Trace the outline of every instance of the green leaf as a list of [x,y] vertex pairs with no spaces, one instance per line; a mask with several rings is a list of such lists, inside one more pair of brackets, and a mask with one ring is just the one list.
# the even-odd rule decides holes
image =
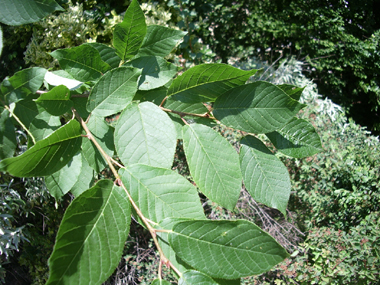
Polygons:
[[[97,141],[101,147],[106,153],[108,156],[112,157],[114,152],[113,132],[111,128],[105,121],[103,117],[92,115],[88,121],[87,125],[93,136]],[[107,166],[107,162],[92,142],[88,139],[83,139],[82,144],[83,155],[86,159],[91,167],[98,173],[102,170]]]
[[131,61],[126,64],[128,66],[132,66],[136,68],[142,69],[141,76],[138,85],[139,90],[149,90],[157,88],[163,86],[171,80],[177,72],[177,68],[175,65],[168,62],[162,58],[157,56],[143,56],[145,57],[140,57]]
[[64,9],[60,6],[53,0],[42,0],[36,1],[26,0],[1,0],[0,18],[0,22],[9,25],[22,25],[39,21],[39,20],[56,11],[64,11]]
[[104,44],[94,42],[90,43],[85,43],[97,49],[102,60],[111,66],[111,68],[116,68],[119,66],[121,59],[116,53],[116,51],[115,49]]
[[78,181],[81,170],[82,164],[82,157],[80,153],[78,153],[70,160],[68,164],[58,171],[53,174],[49,176],[45,177],[45,182],[50,194],[57,200],[58,200],[71,190],[71,189],[75,184]]
[[97,173],[90,167],[87,161],[84,157],[85,156],[81,155],[82,165],[80,172],[78,176],[78,180],[76,182],[72,187],[70,191],[75,197],[77,197],[91,187],[94,183],[96,176]]
[[240,159],[243,176],[243,180],[247,190],[255,200],[268,206],[280,210],[286,217],[286,209],[290,194],[291,186],[289,174],[284,164],[266,147],[262,141],[252,136],[246,136],[241,140]]
[[194,270],[191,270],[184,272],[180,279],[178,281],[178,285],[191,285],[195,284],[200,285],[219,285],[212,278],[205,274]]
[[15,109],[14,110],[14,114],[19,118],[26,128],[30,128],[29,127],[31,123],[39,113],[46,112],[42,107],[35,103],[34,98],[31,96],[27,96],[29,97],[16,103]]
[[110,67],[107,63],[103,62],[97,49],[87,44],[83,44],[83,45],[76,47],[64,49],[60,49],[55,51],[49,54],[58,60],[61,67],[67,72],[74,77],[74,79],[81,81],[81,82],[94,81],[100,78]]
[[85,192],[74,200],[67,209],[57,234],[57,237],[53,252],[49,260],[50,275],[47,284],[76,284],[80,285],[97,284],[102,284],[112,274],[119,262],[121,257],[125,242],[128,236],[131,219],[131,213],[129,200],[124,190],[120,187],[114,186],[112,180],[100,180],[95,186]]
[[171,285],[173,284],[165,280],[161,279],[156,279],[150,284],[153,285]]
[[171,217],[178,217],[195,218],[200,219],[205,218],[198,194],[197,189],[187,180],[176,172],[169,169],[159,168],[141,164],[136,164],[123,169],[119,169],[119,173],[124,184],[129,191],[133,199],[144,215],[147,218],[155,222]]
[[166,96],[167,92],[167,88],[163,86],[156,89],[148,90],[138,90],[133,100],[139,101],[142,102],[146,101],[150,101],[159,106],[163,100]]
[[13,124],[9,116],[10,114],[8,110],[4,109],[3,109],[0,116],[0,160],[6,158],[13,157],[17,144],[14,125]]
[[288,96],[285,92],[278,87],[270,83],[260,81],[249,84],[239,86],[228,91],[221,96],[215,101],[213,115],[224,125],[251,133],[267,133],[273,131],[282,127],[294,117],[305,105],[301,104]]
[[138,163],[165,168],[171,168],[173,162],[176,145],[176,130],[171,120],[165,112],[161,110],[158,106],[150,102],[144,102],[139,104],[135,103],[131,103],[121,114],[115,129],[115,138],[114,136],[116,151],[121,161],[126,165]]
[[28,94],[34,93],[40,88],[43,82],[45,74],[47,70],[43,68],[35,67],[25,69],[15,73],[15,75],[8,79],[4,79],[0,87],[0,95],[4,98],[8,104],[17,102],[26,98]]
[[41,94],[39,98],[35,102],[40,105],[48,112],[52,115],[57,116],[63,115],[65,113],[70,111],[73,103],[70,99],[70,91],[65,85],[60,85],[53,88],[53,89],[46,93]]
[[112,70],[106,73],[95,85],[89,97],[87,105],[87,110],[95,115],[105,117],[119,112],[125,108],[132,100],[137,90],[137,84],[138,78],[141,74],[141,70],[139,69],[128,67],[121,67]]
[[202,64],[194,67],[188,70],[174,80],[168,91],[168,96],[172,96],[172,99],[187,103],[206,102],[213,102],[216,98],[232,88],[244,84],[251,76],[255,74],[257,70],[244,71],[225,64],[213,63],[215,64]]
[[311,156],[323,150],[320,138],[318,134],[314,128],[312,124],[302,119],[294,118],[289,122],[282,128],[274,132],[268,133],[266,135],[274,145],[277,149],[277,150],[286,155],[296,158],[301,158]]
[[249,221],[243,220],[232,221],[232,220],[202,220],[198,221],[183,221],[176,224],[173,228],[173,232],[169,234],[169,242],[179,257],[194,268],[215,278],[234,279],[264,273],[278,263],[284,260],[288,255],[285,249],[280,246],[273,237],[263,231],[257,226]]
[[174,100],[172,99],[174,98],[170,97],[165,101],[164,107],[168,109],[180,112],[182,112],[194,114],[204,114],[208,112],[208,110],[204,104],[200,103],[186,103],[179,101]]
[[224,207],[228,209],[233,210],[236,204],[240,194],[242,183],[242,178],[239,163],[239,157],[236,151],[228,142],[225,138],[212,129],[206,126],[198,124],[184,125],[182,134],[184,149],[187,161],[192,177],[202,193],[204,193],[208,198]]
[[281,85],[276,85],[280,88],[286,93],[293,99],[297,101],[299,100],[301,96],[304,89],[304,88],[297,87],[293,85],[287,84],[283,84]]
[[188,33],[179,30],[167,28],[167,27],[155,25],[151,25],[147,27],[147,31],[141,47],[138,52],[138,56],[156,56],[165,57],[170,54],[170,53],[175,47],[182,38],[182,37]]
[[124,16],[123,22],[116,25],[113,36],[113,45],[116,50],[116,54],[124,61],[129,59],[136,55],[143,41],[147,31],[147,27],[145,21],[145,17],[144,13],[141,9],[139,4],[137,0],[133,0],[129,6]]
[[5,159],[0,162],[0,170],[4,172],[9,172],[12,176],[21,177],[48,176],[65,166],[78,151],[79,151],[81,143],[81,126],[77,121],[73,120],[57,130],[44,140],[39,141],[31,148],[19,156]]
[[44,110],[43,112],[39,113],[32,121],[30,124],[29,129],[36,141],[38,141],[44,139],[50,135],[60,127],[62,126],[59,117],[55,116],[53,116]]

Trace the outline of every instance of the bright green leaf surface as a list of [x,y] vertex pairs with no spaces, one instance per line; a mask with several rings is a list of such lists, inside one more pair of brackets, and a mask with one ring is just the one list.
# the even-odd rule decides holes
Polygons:
[[121,113],[115,129],[115,133],[114,137],[116,150],[121,161],[126,165],[140,163],[158,167],[171,168],[173,162],[176,145],[176,130],[171,120],[165,112],[161,110],[158,106],[150,102],[144,102],[140,104],[132,103]]
[[57,240],[52,254],[49,260],[50,275],[47,284],[76,284],[81,285],[98,284],[102,284],[115,269],[119,262],[121,257],[125,242],[128,236],[131,217],[130,203],[124,190],[120,187],[114,186],[112,180],[101,180],[93,187],[85,192],[74,200],[67,209],[57,234]]
[[71,190],[71,189],[79,179],[83,179],[79,176],[81,172],[82,162],[82,157],[80,153],[78,153],[70,160],[68,164],[61,169],[55,173],[49,176],[45,177],[45,182],[50,194],[57,200],[58,200]]
[[225,138],[212,129],[206,126],[198,124],[191,124],[183,127],[183,143],[187,161],[192,177],[202,193],[204,193],[208,198],[226,208],[232,210],[236,205],[240,192],[242,184],[242,178],[239,165],[239,157],[236,151],[228,142]]
[[299,103],[295,100],[291,98],[282,90],[278,87],[270,83],[258,81],[250,84],[239,86],[228,91],[221,96],[215,101],[213,115],[219,120],[227,126],[245,131],[251,133],[267,133],[273,131],[282,127],[294,117],[305,105]]
[[47,70],[43,68],[35,67],[25,69],[18,72],[10,78],[4,80],[0,86],[0,94],[8,103],[8,104],[19,101],[26,98],[27,95],[34,93],[39,89],[43,82],[45,74]]
[[163,219],[171,217],[183,217],[200,219],[204,218],[204,213],[200,201],[197,190],[190,182],[176,172],[169,169],[159,168],[140,164],[136,164],[123,169],[119,169],[119,173],[124,184],[129,191],[133,199],[141,210],[145,217],[155,222],[158,222]]
[[215,278],[234,279],[263,273],[267,271],[275,265],[284,260],[288,255],[285,249],[280,246],[273,237],[263,231],[256,225],[246,220],[228,221],[218,220],[185,221],[177,223],[173,228],[173,232],[169,234],[169,242],[179,257],[196,269]]
[[165,57],[170,54],[170,53],[182,38],[182,37],[188,33],[179,30],[167,28],[167,27],[155,25],[151,25],[147,27],[147,32],[141,47],[138,52],[138,56],[156,56]]
[[301,158],[313,155],[323,150],[319,136],[314,128],[311,123],[301,119],[294,118],[289,122],[282,128],[274,132],[269,133],[265,135],[271,140],[271,141],[277,149],[277,150],[286,155],[297,158]]
[[87,110],[95,115],[102,116],[109,116],[121,111],[131,102],[137,90],[137,79],[141,74],[141,70],[129,67],[121,67],[112,70],[106,73],[95,85],[89,97],[87,105]]
[[2,110],[0,117],[0,159],[8,158],[13,156],[17,145],[16,137],[15,133],[15,129],[11,120],[9,116],[9,111],[5,109]]
[[65,85],[60,85],[53,88],[53,89],[46,93],[41,94],[39,98],[35,101],[40,105],[48,112],[52,115],[57,116],[63,115],[64,113],[69,112],[74,103],[70,99],[70,91]]
[[165,280],[161,279],[156,279],[150,284],[153,285],[171,285],[173,284]]
[[103,61],[110,65],[112,68],[116,68],[119,66],[121,59],[116,53],[116,51],[115,49],[104,44],[94,42],[90,43],[85,43],[97,49],[102,60]]
[[83,45],[76,47],[64,49],[60,49],[53,52],[51,54],[54,58],[58,59],[59,63],[63,70],[64,70],[74,77],[74,79],[81,81],[81,82],[94,81],[101,77],[110,67],[107,63],[103,62],[97,49],[87,44],[83,44]]
[[[113,132],[111,128],[105,121],[103,117],[92,115],[89,120],[87,125],[92,134],[99,144],[108,156],[112,157],[114,150],[113,136]],[[105,160],[99,151],[92,142],[88,139],[83,139],[82,144],[83,155],[86,159],[91,167],[98,173],[105,168],[107,164]]]
[[191,285],[195,284],[200,285],[219,285],[212,278],[205,274],[194,270],[191,270],[184,272],[182,276],[178,281],[178,285]]
[[286,209],[290,194],[291,187],[289,174],[284,164],[266,147],[262,141],[252,136],[246,136],[241,140],[240,159],[243,176],[243,180],[246,188],[250,194],[255,200],[268,206],[279,210],[286,216]]
[[161,57],[155,56],[144,56],[133,60],[127,63],[127,66],[132,66],[136,68],[142,69],[141,77],[139,81],[139,90],[149,90],[157,88],[162,86],[169,82],[177,72],[177,68],[175,65],[168,62]]
[[43,112],[39,113],[32,121],[30,124],[29,130],[32,134],[36,141],[39,141],[46,138],[47,137],[55,131],[61,127],[61,123],[59,117],[55,116],[53,116],[44,110]]
[[115,47],[117,55],[124,61],[131,58],[136,55],[142,43],[147,31],[145,20],[145,16],[138,3],[138,1],[134,0],[129,6],[124,16],[123,22],[116,25],[113,36],[113,46]]
[[276,85],[280,88],[286,93],[293,99],[297,101],[299,100],[301,96],[304,89],[304,88],[297,87],[289,84],[284,84],[280,85]]
[[188,70],[174,80],[168,91],[168,96],[172,96],[174,100],[176,100],[187,103],[206,102],[210,102],[215,101],[216,98],[232,88],[244,84],[251,76],[255,74],[257,70],[246,71],[224,64],[215,63],[213,64],[204,64],[196,66]]
[[77,121],[72,120],[45,139],[38,142],[31,148],[19,156],[5,159],[0,162],[0,171],[9,172],[12,176],[21,177],[46,176],[52,174],[65,166],[78,151],[79,151],[81,143],[81,126]]
[[37,1],[29,0],[1,0],[0,18],[0,22],[9,25],[21,25],[36,22],[55,11],[64,11],[64,9],[60,6],[53,0],[41,0]]
[[76,197],[77,197],[92,186],[94,183],[96,176],[97,173],[90,167],[87,161],[84,157],[85,156],[81,155],[82,165],[80,172],[78,176],[78,179],[71,189],[70,192]]

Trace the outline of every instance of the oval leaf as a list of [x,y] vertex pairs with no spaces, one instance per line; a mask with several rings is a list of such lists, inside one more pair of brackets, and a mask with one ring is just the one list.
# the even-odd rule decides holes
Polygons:
[[131,217],[130,203],[124,190],[120,187],[114,186],[112,181],[108,180],[100,180],[95,186],[85,192],[74,200],[67,209],[64,216],[58,232],[55,246],[49,261],[50,275],[47,284],[102,284],[115,269],[119,262],[121,257],[125,242],[128,236]]
[[182,135],[184,148],[188,165],[192,176],[200,191],[213,201],[228,209],[233,210],[236,204],[240,194],[242,183],[242,178],[239,165],[239,157],[237,153],[225,138],[212,129],[206,126],[198,124],[191,124],[183,127]]
[[145,217],[155,222],[159,222],[163,219],[171,217],[183,217],[200,219],[205,217],[196,188],[188,181],[183,177],[174,171],[168,169],[158,168],[146,165],[137,164],[128,167],[125,169],[120,169],[119,173],[124,184],[129,191],[133,199],[141,210]]
[[262,141],[252,136],[246,136],[241,141],[240,158],[241,168],[243,175],[243,180],[246,188],[250,194],[255,200],[268,206],[279,210],[286,216],[286,209],[290,194],[291,186],[289,174],[284,164],[266,147]]
[[119,112],[125,108],[132,100],[137,90],[137,83],[138,79],[141,74],[141,70],[139,69],[128,67],[121,67],[112,70],[106,73],[95,85],[89,97],[87,105],[87,110],[95,115],[105,117]]
[[280,246],[273,237],[263,231],[257,225],[245,220],[229,221],[203,220],[201,221],[183,221],[178,223],[173,227],[173,231],[169,235],[169,242],[179,257],[194,268],[215,278],[234,279],[263,273],[267,271],[275,265],[284,260],[288,255],[285,249]]
[[168,91],[168,96],[172,96],[172,99],[187,103],[206,102],[213,102],[216,98],[232,88],[244,84],[251,76],[255,74],[257,70],[246,71],[224,64],[215,63],[213,64],[202,64],[194,67],[188,70],[174,80]]
[[250,84],[239,86],[228,91],[215,100],[213,113],[216,119],[228,126],[234,128],[250,133],[267,133],[273,131],[282,127],[294,117],[305,105],[301,104],[287,95],[285,92],[278,87],[270,83],[258,81]]
[[150,102],[144,102],[140,104],[133,103],[128,106],[121,114],[115,129],[114,137],[116,150],[121,160],[125,165],[129,165],[139,163],[166,168],[170,168],[173,162],[176,145],[176,131],[174,125],[168,115],[157,106]]
[[81,136],[81,126],[77,121],[73,120],[57,130],[44,140],[38,141],[35,145],[20,156],[5,159],[0,162],[0,171],[8,172],[13,176],[22,177],[45,176],[50,175],[64,167],[80,149],[82,137]]
[[282,128],[274,132],[268,133],[266,135],[274,145],[277,149],[277,150],[286,155],[296,158],[301,158],[311,156],[323,150],[320,138],[312,124],[302,119],[294,118],[289,122]]

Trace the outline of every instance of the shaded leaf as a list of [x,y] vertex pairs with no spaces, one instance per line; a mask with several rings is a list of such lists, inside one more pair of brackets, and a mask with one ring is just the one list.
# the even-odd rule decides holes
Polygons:
[[4,109],[3,109],[0,116],[0,160],[6,158],[13,157],[17,144],[14,125],[13,124],[9,116],[10,114],[8,110]]
[[44,110],[43,112],[39,113],[32,121],[30,124],[29,130],[32,134],[36,141],[38,141],[44,139],[54,132],[55,131],[62,125],[58,116],[53,116]]
[[97,173],[90,167],[87,161],[84,157],[85,156],[81,155],[82,165],[80,172],[78,176],[78,180],[76,182],[72,187],[70,191],[75,197],[77,197],[92,186],[94,183],[96,176]]
[[146,217],[154,222],[158,222],[163,219],[170,217],[204,218],[204,214],[196,188],[182,176],[176,172],[169,169],[160,168],[139,164],[134,164],[118,171],[124,184],[129,191],[133,199],[144,215]]
[[87,44],[83,44],[79,46],[71,48],[57,50],[49,54],[58,60],[61,67],[64,70],[74,77],[74,79],[81,81],[81,82],[94,81],[100,78],[110,67],[107,63],[103,62],[97,49]]
[[138,56],[156,56],[165,57],[170,54],[170,53],[182,38],[182,37],[188,33],[178,30],[169,28],[162,26],[155,25],[151,25],[147,27],[147,31],[141,47],[138,52]]
[[273,131],[282,127],[294,117],[305,105],[301,104],[288,96],[285,92],[278,87],[270,83],[259,81],[236,87],[226,92],[215,100],[213,114],[224,125],[251,133],[267,133]]
[[173,284],[165,280],[161,279],[156,279],[150,284],[153,285],[171,285]]
[[60,6],[53,0],[28,1],[22,0],[1,0],[0,18],[0,22],[9,25],[22,25],[30,23],[36,22],[50,14],[55,11],[64,11],[64,9]]
[[236,205],[240,192],[242,184],[242,178],[239,165],[239,157],[237,153],[225,138],[212,129],[206,126],[198,124],[191,124],[183,127],[182,135],[185,154],[191,175],[201,192],[205,194],[208,198],[226,208],[232,210]]
[[21,177],[46,176],[52,174],[65,166],[78,151],[79,151],[81,143],[81,127],[77,121],[73,120],[57,130],[44,140],[39,141],[31,148],[19,156],[5,159],[0,162],[0,170],[4,172],[9,172],[12,176]]
[[297,101],[299,100],[301,96],[304,89],[304,88],[297,87],[293,85],[287,84],[283,84],[281,85],[276,85],[280,88],[286,93],[293,99]]
[[246,71],[224,64],[215,63],[213,64],[202,64],[194,67],[186,71],[174,80],[168,91],[168,96],[172,96],[172,99],[187,103],[206,102],[213,102],[216,98],[232,88],[244,84],[251,76],[255,74],[257,70]]
[[178,281],[178,285],[191,285],[195,284],[200,285],[219,285],[212,278],[205,274],[194,270],[191,270],[184,272],[180,279]]
[[177,68],[175,65],[168,62],[161,57],[155,56],[145,56],[134,59],[126,64],[128,66],[132,66],[136,68],[142,69],[141,77],[140,77],[138,85],[139,90],[149,90],[157,88],[163,86],[170,81],[177,72]]
[[144,102],[139,104],[135,103],[131,103],[121,114],[115,129],[115,136],[114,136],[116,151],[124,165],[128,165],[140,163],[158,167],[169,168],[172,166],[176,145],[176,130],[171,120],[165,112],[161,110],[158,106],[150,102]]
[[26,98],[28,94],[34,93],[40,88],[43,82],[45,74],[47,70],[43,68],[37,67],[33,67],[31,68],[25,69],[15,73],[12,77],[8,79],[4,79],[0,87],[0,93],[1,97],[5,99],[8,104],[17,102]]
[[243,176],[243,180],[246,188],[250,194],[255,200],[268,206],[280,210],[286,217],[286,209],[290,194],[291,187],[289,174],[285,166],[280,159],[275,156],[264,144],[262,141],[252,136],[246,136],[241,141],[240,158],[241,168]]
[[26,128],[29,128],[30,124],[35,118],[39,113],[46,112],[43,107],[42,107],[35,103],[35,102],[33,98],[34,97],[28,96],[29,97],[16,103],[15,109],[14,110],[14,114],[19,118]]
[[129,6],[124,16],[123,22],[116,25],[113,35],[113,45],[116,50],[116,54],[124,61],[131,58],[136,55],[142,43],[147,31],[144,12],[141,9],[138,1],[134,0]]
[[77,284],[81,285],[96,284],[100,284],[105,281],[115,269],[119,262],[121,257],[125,242],[128,236],[131,218],[130,204],[127,196],[124,190],[120,187],[114,186],[112,180],[100,180],[95,186],[85,192],[74,200],[69,206],[66,211],[59,229],[57,235],[56,243],[52,254],[49,260],[50,275],[47,284]]
[[60,85],[53,88],[53,89],[46,93],[41,94],[39,98],[35,102],[40,105],[48,112],[52,115],[57,116],[63,115],[65,113],[70,111],[73,103],[70,99],[70,91],[65,85]]
[[140,69],[128,67],[121,67],[112,70],[106,73],[95,85],[90,94],[87,105],[87,110],[98,116],[109,116],[123,110],[132,100],[137,90],[137,80],[141,73]]
[[119,66],[121,59],[116,53],[116,51],[115,49],[104,44],[99,43],[95,42],[91,42],[93,43],[85,43],[97,49],[102,60],[111,66],[111,68],[116,68]]
[[163,100],[166,96],[167,90],[167,88],[163,86],[156,89],[148,90],[138,90],[133,100],[138,100],[141,102],[148,101],[152,102],[157,105],[160,105]]
[[314,128],[312,124],[302,119],[294,118],[289,122],[282,128],[274,132],[268,133],[266,135],[274,145],[277,149],[277,150],[286,155],[297,158],[301,158],[311,156],[323,150],[320,138],[318,134]]
[[280,246],[273,237],[263,231],[257,225],[245,220],[201,220],[199,221],[183,221],[179,222],[173,227],[173,231],[169,235],[169,242],[179,257],[187,263],[196,269],[215,278],[234,279],[263,273],[267,271],[275,265],[284,260],[288,255],[285,249]]

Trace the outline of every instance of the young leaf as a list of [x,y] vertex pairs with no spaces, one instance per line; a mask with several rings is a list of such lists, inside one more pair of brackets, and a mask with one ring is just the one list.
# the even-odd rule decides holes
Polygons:
[[32,1],[16,0],[1,0],[0,18],[0,22],[1,22],[7,25],[22,25],[39,21],[41,19],[55,11],[64,11],[64,9],[60,6],[53,0]]
[[249,133],[267,133],[273,131],[282,127],[294,117],[305,105],[301,104],[288,96],[285,92],[278,87],[270,83],[259,81],[236,87],[226,92],[215,100],[213,113],[215,117],[224,124],[230,127],[242,130]]
[[166,168],[170,168],[173,162],[176,145],[176,130],[171,120],[165,112],[161,110],[158,106],[150,102],[144,102],[139,104],[135,103],[131,103],[121,114],[117,123],[114,136],[116,151],[124,165],[129,165],[137,163],[145,164],[158,167]]
[[266,134],[266,135],[278,150],[282,153],[291,157],[297,158],[301,158],[311,156],[323,150],[319,136],[314,128],[311,123],[301,119],[294,118],[289,122],[282,128],[276,131]]
[[[114,152],[113,132],[111,128],[105,121],[103,117],[99,117],[93,114],[88,121],[87,125],[92,134],[102,148],[111,158]],[[82,142],[82,153],[88,162],[91,167],[98,173],[106,167],[107,163],[102,155],[92,142],[88,139],[84,139]]]
[[64,113],[69,112],[74,103],[70,99],[70,91],[65,85],[60,85],[53,88],[53,89],[46,93],[41,94],[39,98],[35,102],[44,108],[44,109],[52,115],[57,116],[63,115]]
[[137,56],[156,56],[165,57],[170,54],[170,53],[182,38],[182,37],[188,33],[182,31],[169,28],[162,26],[155,25],[151,25],[147,27],[147,32]]
[[239,163],[239,156],[232,146],[222,136],[212,129],[206,126],[198,124],[191,124],[183,127],[182,133],[184,149],[188,165],[192,176],[200,191],[213,201],[228,209],[233,210],[238,200],[242,184],[242,178]]
[[262,141],[252,136],[246,136],[241,141],[240,158],[241,168],[243,175],[243,180],[247,190],[255,200],[268,206],[279,210],[286,216],[286,209],[290,194],[291,187],[289,174],[284,164],[266,147]]
[[17,144],[14,125],[13,124],[9,116],[9,111],[5,109],[3,109],[0,116],[0,160],[6,158],[13,157]]
[[94,81],[100,78],[105,72],[111,68],[107,63],[103,62],[96,48],[86,44],[76,47],[64,49],[59,49],[49,54],[58,60],[60,65],[60,66],[77,80],[82,81],[80,82]]
[[125,108],[132,100],[137,90],[137,82],[138,78],[141,74],[141,70],[136,68],[126,67],[121,67],[112,70],[106,73],[95,85],[89,97],[86,109],[94,115],[106,117],[119,112]]
[[267,271],[272,267],[285,259],[288,255],[285,249],[280,246],[273,237],[263,231],[257,225],[245,220],[203,220],[195,221],[181,221],[174,226],[172,231],[169,235],[169,241],[174,250],[180,258],[197,270],[215,278],[234,279],[263,273]]
[[141,76],[138,85],[139,90],[149,90],[157,88],[163,86],[170,81],[177,72],[177,67],[173,64],[169,63],[161,57],[155,56],[144,56],[133,60],[127,63],[126,66],[132,66],[136,68],[142,69]]
[[129,231],[131,216],[130,204],[127,196],[124,190],[120,187],[114,186],[112,181],[108,180],[100,180],[95,186],[85,192],[74,200],[67,209],[57,234],[57,237],[53,252],[49,260],[50,275],[47,284],[102,284],[114,270],[119,262]]
[[124,61],[129,59],[136,55],[142,43],[147,31],[144,12],[141,9],[139,4],[137,0],[133,0],[129,6],[124,16],[123,22],[116,25],[113,36],[113,45],[116,50],[116,54]]
[[39,113],[31,122],[29,128],[30,133],[32,134],[36,141],[40,141],[40,140],[44,139],[50,135],[55,131],[61,127],[61,123],[59,117],[55,116],[53,116],[44,110],[43,112]]
[[116,68],[119,66],[121,59],[116,53],[116,51],[115,49],[104,44],[99,43],[95,42],[91,42],[93,43],[85,43],[97,49],[102,60],[111,66],[111,68]]
[[78,180],[81,171],[82,163],[82,157],[80,153],[78,153],[70,160],[68,164],[58,171],[53,174],[49,176],[45,177],[45,182],[50,194],[57,200],[58,200],[71,190],[71,189],[75,184]]
[[81,126],[77,121],[73,120],[57,130],[44,140],[39,141],[31,148],[19,156],[5,159],[0,162],[0,170],[4,172],[9,172],[12,176],[21,177],[45,176],[50,175],[64,167],[79,150],[81,143]]
[[124,184],[129,191],[133,199],[141,210],[145,217],[155,222],[158,222],[163,219],[171,217],[178,217],[195,218],[200,219],[205,218],[196,188],[183,177],[174,171],[169,169],[159,168],[140,164],[136,164],[123,169],[119,169],[119,173]]
[[28,94],[34,93],[40,88],[43,82],[45,74],[47,71],[46,69],[38,67],[33,67],[31,68],[25,69],[18,72],[9,79],[5,79],[0,86],[0,96],[4,98],[8,104],[17,102],[26,98]]
[[172,99],[187,103],[208,102],[213,102],[216,98],[232,88],[244,84],[251,76],[255,74],[257,70],[246,71],[224,64],[215,63],[213,64],[202,64],[194,67],[188,70],[174,80],[168,91],[168,96],[172,96]]
[[194,270],[191,270],[184,272],[180,279],[178,281],[178,285],[191,285],[195,284],[200,285],[217,285],[219,284],[212,279],[212,278],[205,274]]

